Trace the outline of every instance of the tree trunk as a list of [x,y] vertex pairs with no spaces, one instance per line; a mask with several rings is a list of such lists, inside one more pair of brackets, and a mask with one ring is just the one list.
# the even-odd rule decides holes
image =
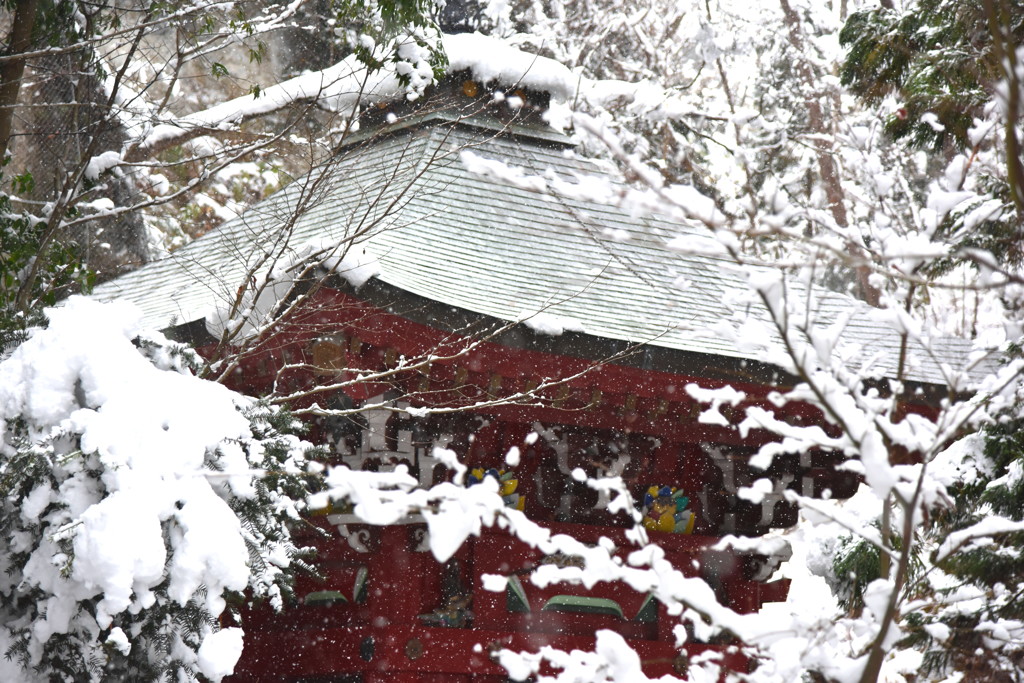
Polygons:
[[1024,216],[1024,163],[1021,159],[1021,145],[1017,135],[1016,127],[1021,115],[1021,86],[1017,72],[1017,53],[1011,28],[1011,8],[1004,2],[999,2],[997,7],[996,0],[983,0],[995,54],[1007,79],[1006,90],[1006,105],[1005,146],[1007,169],[1007,182],[1018,216]]
[[0,64],[0,160],[6,157],[10,143],[14,110],[17,104],[22,80],[27,59],[16,57],[29,49],[34,28],[39,0],[17,0],[11,31],[7,42],[8,46],[4,56],[15,57]]
[[[805,102],[807,110],[809,132],[820,138],[830,138],[832,132],[825,119],[814,77],[807,60],[803,57],[805,46],[800,30],[800,19],[787,0],[780,0],[790,43],[798,55],[796,63],[797,73],[808,95]],[[819,172],[829,209],[837,225],[845,229],[849,225],[839,173],[832,149],[823,147],[819,140],[816,147]],[[865,263],[867,258],[862,249],[852,241],[847,241],[847,250],[855,269],[861,297],[871,306],[879,307],[880,293],[869,281],[870,270]]]

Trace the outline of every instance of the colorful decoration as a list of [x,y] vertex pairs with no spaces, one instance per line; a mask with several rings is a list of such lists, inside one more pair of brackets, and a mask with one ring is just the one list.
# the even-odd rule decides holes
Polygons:
[[518,479],[514,471],[499,470],[492,468],[485,470],[481,468],[472,469],[467,478],[467,486],[472,486],[481,483],[485,477],[492,477],[498,482],[500,494],[506,506],[521,511],[525,508],[525,498],[516,492],[518,485]]
[[682,490],[667,486],[655,486],[650,487],[644,496],[642,509],[643,515],[642,523],[648,530],[672,533],[691,534],[695,523],[695,516],[692,512],[685,509],[690,501],[684,494]]

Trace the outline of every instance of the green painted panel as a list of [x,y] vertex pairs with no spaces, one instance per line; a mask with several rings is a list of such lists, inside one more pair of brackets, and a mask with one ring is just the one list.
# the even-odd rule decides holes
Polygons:
[[618,603],[611,599],[585,596],[555,595],[543,606],[542,611],[551,611],[567,613],[600,614],[624,618],[621,608]]

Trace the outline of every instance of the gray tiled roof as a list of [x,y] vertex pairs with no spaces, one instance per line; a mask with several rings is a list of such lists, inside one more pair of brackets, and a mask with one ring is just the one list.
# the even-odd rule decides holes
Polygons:
[[[664,247],[668,240],[681,234],[700,241],[703,229],[647,217],[636,217],[614,206],[525,190],[467,171],[458,152],[469,147],[479,156],[506,160],[533,174],[556,173],[564,177],[600,172],[596,166],[546,142],[521,136],[507,138],[469,125],[435,125],[400,132],[345,150],[334,163],[294,183],[244,214],[161,260],[96,288],[94,297],[130,299],[140,306],[149,325],[162,328],[203,318],[236,294],[251,268],[269,253],[291,254],[314,238],[352,246],[378,258],[381,282],[440,303],[511,322],[538,310],[579,321],[588,335],[733,358],[753,358],[755,352],[710,329],[730,315],[763,317],[763,311],[732,303],[745,289],[743,274],[730,264],[708,257],[683,256]],[[829,293],[814,302],[826,322],[843,310],[860,310],[850,321],[848,339],[881,356],[881,365],[891,374],[898,356],[898,338],[892,331],[871,319],[869,310],[846,297]],[[942,384],[941,366],[918,347],[911,379]],[[941,340],[942,362],[960,368],[971,349],[967,341]],[[687,287],[675,286],[678,277],[686,280]]]

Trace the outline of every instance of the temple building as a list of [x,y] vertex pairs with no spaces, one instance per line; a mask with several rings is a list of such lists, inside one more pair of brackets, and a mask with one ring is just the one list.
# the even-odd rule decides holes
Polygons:
[[[582,157],[569,137],[546,124],[551,95],[541,78],[485,73],[470,67],[452,74],[417,101],[381,99],[328,163],[170,256],[97,288],[95,297],[134,300],[152,326],[193,344],[241,392],[284,399],[310,426],[309,440],[327,445],[334,464],[383,472],[404,464],[425,488],[453,477],[435,453],[436,446],[452,450],[476,479],[495,477],[508,503],[549,528],[591,544],[609,538],[622,556],[629,552],[635,519],[581,479],[620,476],[646,515],[649,536],[681,572],[704,578],[721,603],[740,613],[755,611],[766,601],[785,599],[789,581],[771,581],[785,546],[739,542],[797,523],[797,508],[785,495],[849,497],[860,483],[857,473],[836,467],[845,456],[824,451],[779,455],[763,470],[749,463],[759,447],[779,437],[742,423],[748,409],[759,406],[792,425],[829,424],[811,405],[774,399],[798,380],[759,358],[767,340],[745,336],[743,320],[768,320],[746,283],[750,273],[730,262],[700,222],[627,211],[630,187],[601,163]],[[574,556],[543,555],[498,528],[486,528],[442,564],[428,551],[426,526],[414,516],[388,526],[371,526],[342,504],[310,519],[330,536],[308,533],[321,576],[300,579],[295,606],[278,615],[258,608],[245,613],[246,645],[234,681],[504,681],[507,674],[490,657],[495,647],[592,649],[596,629],[616,630],[641,655],[648,676],[685,672],[688,658],[712,649],[737,670],[748,666],[728,641],[691,639],[683,649],[676,646],[678,620],[651,596],[617,583],[535,585],[530,577],[546,563],[573,567]],[[900,340],[840,294],[816,298],[826,320],[851,310],[846,329],[850,342],[877,350],[879,373],[894,372]],[[906,411],[930,414],[946,389],[939,361],[924,356],[909,367]],[[739,493],[761,478],[772,488],[757,502]],[[507,576],[506,591],[484,590],[483,575]],[[949,358],[968,352],[950,341]]]

